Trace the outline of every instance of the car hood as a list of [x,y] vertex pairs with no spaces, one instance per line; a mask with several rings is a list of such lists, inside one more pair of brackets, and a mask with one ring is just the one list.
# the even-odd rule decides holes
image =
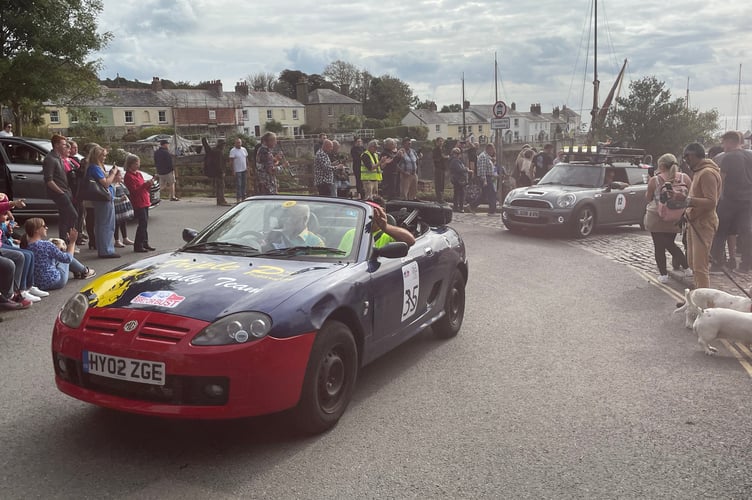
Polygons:
[[337,263],[206,255],[191,253],[176,252],[148,258],[114,270],[96,278],[80,291],[89,298],[89,306],[98,308],[111,307],[156,311],[209,321],[228,314],[240,311],[255,310],[269,313],[287,299],[328,275],[345,268],[346,264]]
[[563,194],[575,192],[590,191],[594,190],[597,188],[576,186],[556,185],[538,185],[515,189],[514,198],[547,198],[545,199],[555,198]]

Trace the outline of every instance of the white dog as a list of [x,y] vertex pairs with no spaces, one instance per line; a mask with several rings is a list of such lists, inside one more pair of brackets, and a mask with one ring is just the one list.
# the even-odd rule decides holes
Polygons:
[[718,349],[708,344],[718,338],[724,338],[733,340],[748,344],[752,344],[752,313],[720,308],[709,308],[701,311],[693,325],[694,332],[698,335],[698,342],[704,349],[706,354],[712,355],[716,353]]
[[678,313],[685,312],[685,324],[686,328],[692,328],[695,320],[701,310],[711,308],[719,308],[730,309],[742,312],[752,312],[752,300],[751,298],[732,295],[716,289],[706,288],[700,288],[693,290],[685,289],[685,303],[673,312]]

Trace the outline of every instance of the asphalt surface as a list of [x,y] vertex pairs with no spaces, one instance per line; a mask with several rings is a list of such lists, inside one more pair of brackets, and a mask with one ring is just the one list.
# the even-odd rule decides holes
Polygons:
[[[752,490],[751,419],[752,379],[728,349],[713,357],[704,355],[673,310],[675,298],[652,279],[654,272],[621,260],[633,254],[652,262],[652,244],[645,249],[635,241],[645,236],[630,228],[597,235],[582,242],[510,233],[500,228],[497,216],[461,214],[454,224],[467,243],[470,265],[465,322],[457,338],[438,342],[428,331],[362,369],[352,404],[337,427],[323,435],[306,438],[292,435],[277,416],[222,422],[171,421],[127,415],[97,408],[62,395],[54,386],[49,347],[53,319],[60,306],[82,283],[77,281],[27,310],[6,315],[0,327],[0,361],[4,382],[0,387],[0,490],[3,498],[336,498],[749,498]],[[206,199],[167,202],[153,213],[149,241],[161,251],[178,247],[183,226],[199,228],[224,211]],[[115,265],[85,249],[78,256],[101,273]],[[123,261],[136,260],[140,255],[124,251]],[[615,249],[614,240],[624,241],[621,257]]]

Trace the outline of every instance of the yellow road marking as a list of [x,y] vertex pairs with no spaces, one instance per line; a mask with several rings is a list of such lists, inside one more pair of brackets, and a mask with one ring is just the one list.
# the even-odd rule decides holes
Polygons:
[[[721,339],[721,341],[727,349],[737,360],[747,372],[750,377],[752,377],[752,364],[745,359],[730,342],[725,339]],[[749,355],[750,351],[745,347],[741,348]],[[737,347],[741,347],[741,345],[737,343],[733,344]]]

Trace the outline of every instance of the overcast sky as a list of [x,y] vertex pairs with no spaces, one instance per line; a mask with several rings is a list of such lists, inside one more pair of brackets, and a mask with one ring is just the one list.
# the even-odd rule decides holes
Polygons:
[[[330,62],[340,59],[376,75],[389,74],[407,82],[419,98],[435,100],[439,106],[461,102],[461,78],[464,71],[466,99],[477,105],[494,102],[494,52],[499,60],[499,98],[524,110],[538,101],[545,112],[564,104],[576,110],[591,108],[593,75],[591,19],[592,0],[540,0],[529,2],[505,0],[421,0],[341,1],[278,0],[274,2],[226,0],[141,0],[137,2],[105,0],[99,27],[112,32],[115,38],[101,54],[103,78],[120,76],[150,83],[153,76],[192,83],[220,78],[226,90],[233,90],[235,82],[258,72],[279,74],[284,68],[319,74]],[[701,110],[717,109],[722,116],[721,128],[734,128],[740,93],[740,129],[752,129],[752,61],[745,63],[744,56],[752,47],[752,3],[722,0],[602,0],[598,2],[598,70],[603,101],[624,59],[629,59],[626,81],[652,75],[667,83],[674,97],[685,96],[689,79],[690,105]],[[737,91],[741,63],[741,90]],[[629,94],[625,84],[621,96]]]

